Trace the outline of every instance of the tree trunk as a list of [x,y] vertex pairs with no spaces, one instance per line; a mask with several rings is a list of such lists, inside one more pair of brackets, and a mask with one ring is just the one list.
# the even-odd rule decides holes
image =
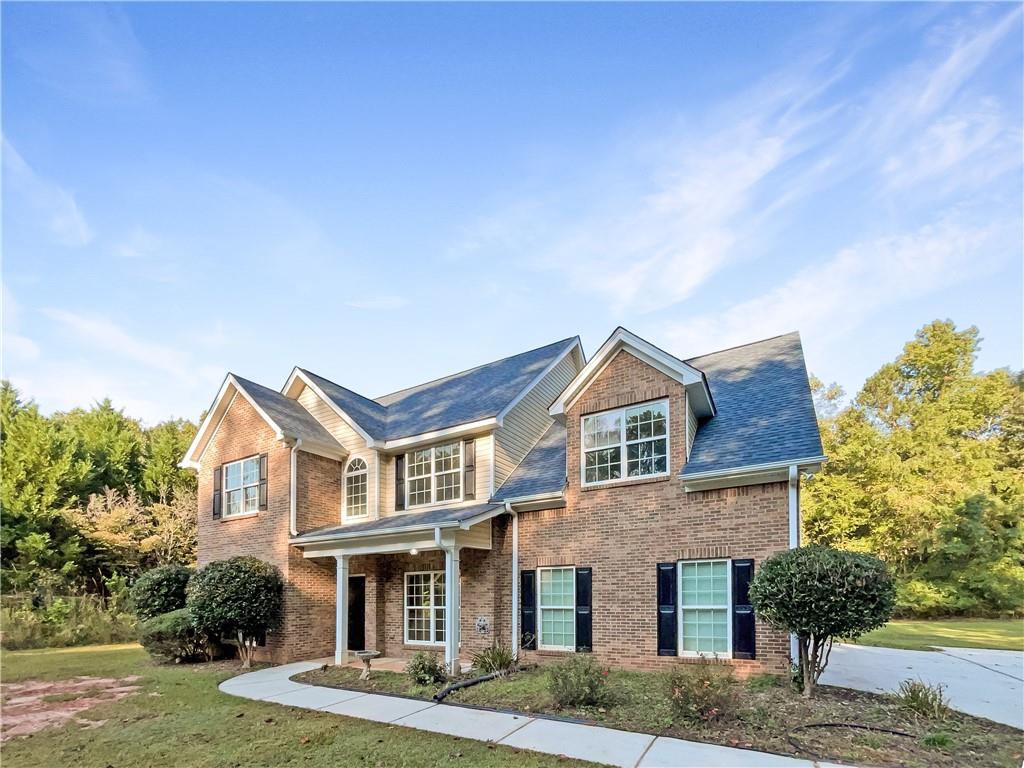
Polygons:
[[252,649],[247,638],[244,637],[240,629],[237,633],[239,652],[240,657],[242,661],[242,668],[245,669],[251,668],[252,653]]

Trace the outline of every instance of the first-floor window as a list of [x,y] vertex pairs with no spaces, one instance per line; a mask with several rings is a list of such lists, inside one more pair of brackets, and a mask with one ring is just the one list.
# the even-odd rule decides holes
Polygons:
[[224,517],[259,511],[259,506],[260,460],[259,455],[224,465],[223,469]]
[[729,655],[731,647],[730,606],[730,564],[728,560],[710,560],[706,561],[683,561],[679,562],[680,628],[680,650],[683,655]]
[[566,650],[575,650],[575,569],[571,567],[538,569],[539,588],[538,592],[539,628],[539,646],[543,649]]
[[446,599],[445,576],[443,571],[405,573],[405,642],[411,644],[439,644],[445,641],[445,617]]

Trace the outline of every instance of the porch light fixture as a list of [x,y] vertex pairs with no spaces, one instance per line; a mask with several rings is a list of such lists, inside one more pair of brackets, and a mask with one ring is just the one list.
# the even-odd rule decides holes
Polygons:
[[418,553],[418,549],[414,547],[415,548],[411,548],[409,554],[413,556],[417,555]]

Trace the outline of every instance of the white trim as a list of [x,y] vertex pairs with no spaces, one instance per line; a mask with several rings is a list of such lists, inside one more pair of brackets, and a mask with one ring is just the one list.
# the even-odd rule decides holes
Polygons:
[[548,492],[519,497],[516,497],[500,500],[505,503],[513,505],[552,500],[564,500],[564,489],[561,491]]
[[703,393],[707,403],[707,416],[714,415],[714,405],[702,373],[691,365],[667,353],[629,331],[619,326],[609,337],[549,408],[549,414],[554,417],[563,416],[582,395],[588,385],[621,350],[625,349],[644,362],[686,386],[696,386]]
[[300,449],[302,444],[302,439],[296,439],[290,451],[290,475],[289,498],[289,531],[292,536],[298,535],[297,524],[297,453]]
[[723,470],[714,470],[689,474],[683,474],[681,477],[684,482],[716,478],[733,477],[752,473],[776,470],[787,470],[792,464],[799,467],[819,465],[827,461],[827,457],[821,456],[809,457],[800,459],[749,465]]
[[[576,566],[562,565],[560,566],[546,566],[537,568],[536,600],[537,620],[537,650],[576,652],[576,630],[575,626],[576,614]],[[563,646],[547,645],[543,643],[543,614],[541,576],[542,571],[568,570],[572,572],[572,593],[573,597],[571,606],[549,606],[547,610],[569,610],[573,617],[573,646]]]
[[[349,459],[343,470],[342,487],[342,503],[341,518],[343,521],[352,520],[361,520],[368,519],[370,514],[369,503],[369,470],[367,462],[364,458],[357,456]],[[365,512],[358,514],[350,514],[348,511],[348,481],[350,477],[354,477],[361,474],[365,479],[365,487],[364,491],[365,497]],[[363,462],[363,469],[353,472],[350,467],[357,461]]]
[[[586,488],[612,484],[665,477],[671,475],[671,423],[669,398],[636,403],[612,409],[580,415],[580,477],[581,487]],[[586,471],[586,453],[614,448],[614,445],[589,450],[584,447],[584,425],[586,419],[614,413],[621,413],[619,449],[620,453],[620,477],[599,481],[587,482],[585,477]],[[648,405],[660,405],[663,404],[665,409],[665,435],[631,441],[626,440],[626,411]],[[666,440],[666,469],[662,472],[632,476],[628,475],[627,445],[658,440]]]
[[495,417],[490,417],[485,419],[453,426],[445,428],[386,441],[382,444],[378,442],[377,447],[390,452],[402,448],[410,449],[434,442],[441,442],[452,438],[471,435],[484,431],[491,431],[501,426],[501,420]]
[[[465,528],[487,520],[504,513],[505,509],[500,503],[494,502],[494,509],[484,511],[479,514],[461,521],[447,521],[439,523],[422,524],[399,527],[358,531],[348,531],[340,530],[332,533],[313,536],[303,536],[291,538],[289,544],[299,546],[329,542],[336,540],[364,538],[410,533],[440,529]],[[396,515],[395,518],[401,518],[403,515]]]
[[575,336],[567,345],[565,349],[550,363],[499,412],[497,418],[501,421],[512,409],[574,350],[579,349],[582,356],[582,346],[579,336]]
[[379,447],[380,443],[372,438],[349,414],[342,409],[330,398],[299,368],[295,367],[281,390],[282,395],[290,396],[286,394],[292,389],[295,379],[299,379],[308,387],[357,433],[362,437],[369,447]]
[[336,560],[336,615],[335,638],[335,665],[339,666],[347,661],[348,653],[348,598],[349,564],[348,555],[337,555]]
[[[733,610],[732,587],[732,560],[728,558],[697,558],[693,559],[678,560],[676,564],[677,592],[678,597],[677,622],[677,655],[681,657],[694,658],[703,656],[707,657],[732,659],[733,653],[733,641],[732,616]],[[682,598],[682,564],[687,563],[706,563],[725,562],[727,574],[726,601],[724,608],[726,612],[727,640],[727,652],[683,651],[683,617],[684,609],[694,609],[723,610],[723,606],[709,605],[684,606]]]
[[[457,440],[413,449],[405,454],[405,510],[409,511],[426,507],[440,505],[456,505],[462,502],[464,497],[464,457],[463,444],[461,440]],[[436,471],[436,450],[441,447],[457,446],[458,464],[457,469],[440,472]],[[437,479],[439,475],[450,475],[455,473],[458,477],[458,497],[446,499],[437,499],[438,486]],[[411,480],[421,480],[428,477],[430,481],[430,501],[417,504],[409,503],[412,495]],[[411,476],[412,464],[409,458],[413,451],[430,451],[429,472],[424,475]]]
[[[431,576],[429,593],[430,597],[430,603],[428,607],[430,636],[436,638],[435,612],[438,607],[434,602],[434,595],[435,577],[440,576],[445,577],[444,592],[444,604],[440,607],[444,611],[446,636],[449,622],[448,615],[449,590],[445,570],[431,570],[427,571],[405,571],[403,577],[403,641],[404,645],[429,646],[440,646],[445,645],[445,640],[438,641],[434,639],[427,641],[409,639],[409,625],[408,584],[409,576],[427,575]],[[412,607],[422,609],[421,605]]]

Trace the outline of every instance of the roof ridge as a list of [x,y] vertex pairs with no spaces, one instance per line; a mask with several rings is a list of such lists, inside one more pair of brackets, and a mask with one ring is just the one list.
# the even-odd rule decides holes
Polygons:
[[494,360],[490,361],[456,372],[435,378],[431,380],[406,387],[384,394],[372,399],[371,402],[385,408],[390,407],[379,402],[380,400],[406,392],[467,374],[485,367],[506,361],[516,357],[532,353],[548,347],[565,344],[576,340],[580,337],[576,335],[542,345]]
[[363,395],[347,387],[316,373],[304,368],[297,366],[297,369],[308,375],[326,382],[347,392],[359,398],[376,407],[381,408],[386,410],[387,407],[370,398]]
[[763,343],[788,336],[796,335],[799,338],[799,330],[795,330],[760,339],[743,343],[693,356],[689,358],[684,359],[684,362],[690,362],[697,359],[727,352],[745,347]]

